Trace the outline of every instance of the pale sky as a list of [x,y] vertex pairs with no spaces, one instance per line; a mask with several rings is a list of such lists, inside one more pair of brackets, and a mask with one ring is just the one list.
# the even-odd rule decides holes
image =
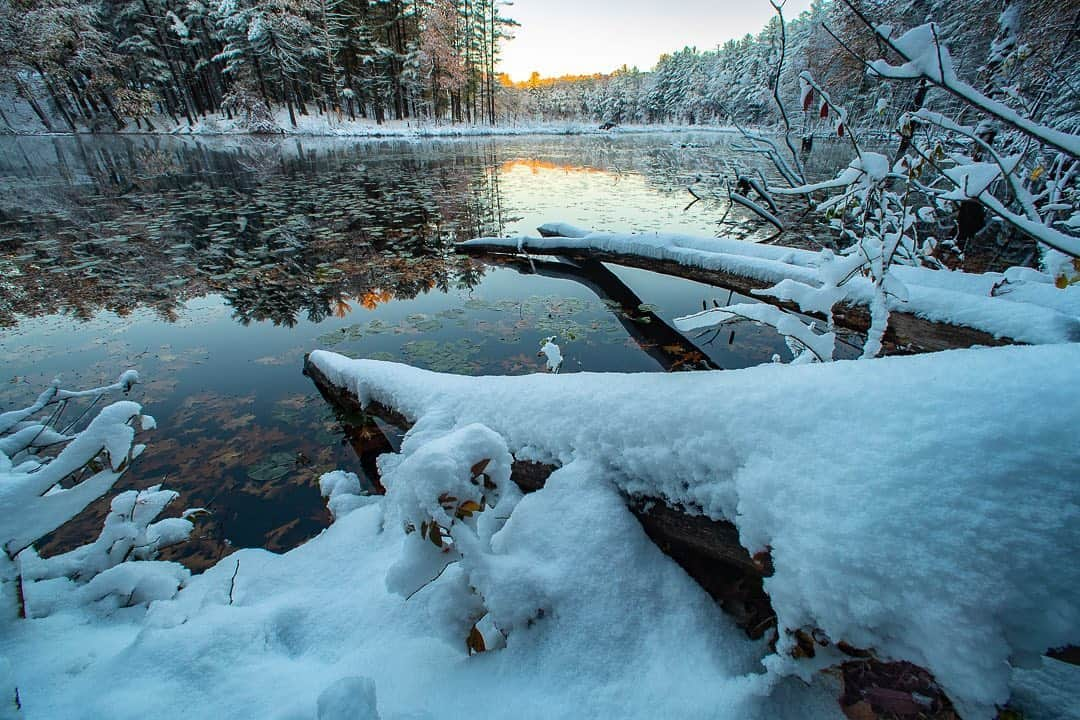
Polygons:
[[[608,73],[624,64],[646,70],[654,65],[659,56],[690,45],[700,49],[713,48],[729,39],[760,31],[773,13],[768,0],[515,0],[513,5],[503,9],[503,14],[522,24],[515,29],[516,37],[504,45],[499,71],[508,73],[515,81],[526,80],[534,69],[545,77],[572,74]],[[785,10],[785,17],[793,17],[809,7],[811,0],[789,0]]]

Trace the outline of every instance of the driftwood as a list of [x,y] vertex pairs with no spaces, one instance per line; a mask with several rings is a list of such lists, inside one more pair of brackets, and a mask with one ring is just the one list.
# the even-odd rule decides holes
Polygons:
[[[908,313],[894,312],[890,314],[888,328],[882,342],[890,355],[914,352],[927,352],[975,346],[997,346],[1015,343],[1007,338],[996,338],[988,333],[968,327],[932,322]],[[563,257],[581,263],[590,261],[603,262],[638,268],[708,284],[749,296],[753,291],[771,287],[773,283],[731,273],[688,266],[674,261],[649,258],[632,254],[556,246],[543,248],[542,254]],[[870,328],[870,315],[867,308],[854,305],[838,305],[833,311],[836,325],[864,334]],[[516,255],[516,251],[503,245],[491,244],[458,245],[459,252],[480,256],[495,262]],[[767,296],[753,296],[761,301],[803,314],[813,316],[800,310],[792,303]]]

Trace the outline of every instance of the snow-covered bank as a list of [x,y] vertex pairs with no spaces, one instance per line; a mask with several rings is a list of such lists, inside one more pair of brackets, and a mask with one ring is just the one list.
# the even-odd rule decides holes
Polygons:
[[[817,627],[833,639],[875,649],[882,657],[903,658],[930,669],[969,717],[986,717],[1008,697],[1010,662],[1023,667],[1051,647],[1080,641],[1080,574],[1073,559],[1080,550],[1080,460],[1071,431],[1080,419],[1080,392],[1073,381],[1080,345],[959,351],[912,357],[800,367],[768,366],[741,371],[671,375],[582,374],[476,378],[441,375],[390,363],[351,360],[321,351],[310,358],[334,383],[402,412],[415,422],[403,452],[471,423],[482,423],[503,437],[517,457],[567,465],[585,462],[625,492],[646,494],[701,507],[710,516],[732,518],[751,552],[770,546],[776,571],[765,583],[782,628]],[[824,650],[811,665],[773,656],[768,665],[780,673],[800,672],[840,658]],[[858,434],[858,456],[847,440]]]
[[[603,135],[696,132],[713,132],[734,133],[735,129],[727,126],[649,125],[621,125],[609,130],[600,130],[596,123],[508,121],[504,124],[434,124],[430,122],[388,121],[378,124],[368,120],[333,120],[324,116],[306,116],[299,118],[295,128],[286,121],[277,123],[284,135],[344,137],[381,137],[422,138],[488,136],[543,135]],[[170,134],[193,134],[206,135],[229,134],[247,134],[248,131],[232,122],[210,118],[201,120],[191,127],[182,126],[166,131]]]
[[[620,125],[608,130],[601,130],[596,122],[507,120],[496,125],[423,121],[407,121],[387,120],[380,124],[372,120],[359,118],[354,120],[330,115],[298,115],[295,128],[291,123],[286,110],[282,107],[273,113],[273,123],[279,129],[274,134],[317,137],[408,138],[539,135],[604,135],[693,132],[736,132],[731,126],[663,124],[634,124]],[[132,120],[119,132],[110,124],[94,128],[78,125],[80,132],[101,135],[119,134],[186,135],[214,136],[225,135],[248,135],[252,132],[238,119],[215,115],[199,117],[193,125],[183,121],[178,124],[166,116],[159,115],[149,118],[149,124],[138,125]],[[20,135],[71,134],[67,132],[50,132],[23,102],[9,97],[0,99],[10,124],[0,130]],[[67,129],[63,119],[58,116],[53,124],[55,130]]]
[[[911,314],[930,321],[969,327],[996,336],[1030,344],[1080,341],[1080,286],[1056,289],[1053,277],[1022,267],[1005,273],[974,274],[906,266],[893,266],[889,272],[907,288],[907,298],[890,298],[890,310]],[[790,293],[803,288],[820,286],[819,268],[833,258],[832,254],[721,238],[699,237],[661,232],[634,234],[579,231],[576,237],[541,237],[479,238],[458,244],[463,248],[504,248],[510,251],[553,253],[570,250],[598,252],[676,262],[683,265],[750,278],[763,283],[780,285],[774,294],[781,299],[801,299]],[[858,305],[868,305],[874,292],[870,279],[855,276],[828,299]]]
[[0,654],[12,660],[9,683],[18,687],[26,718],[341,718],[365,718],[362,693],[345,694],[350,714],[315,713],[343,678],[371,678],[381,718],[500,718],[512,707],[520,718],[655,717],[765,719],[842,718],[834,700],[836,689],[826,678],[811,686],[761,675],[762,643],[747,641],[704,592],[648,540],[612,486],[584,463],[551,477],[548,488],[520,501],[505,529],[501,587],[548,613],[511,633],[504,648],[469,658],[463,641],[473,618],[463,611],[470,596],[457,565],[408,600],[387,590],[387,576],[402,557],[406,539],[383,500],[361,501],[316,539],[281,556],[259,550],[240,550],[190,582],[174,600],[103,617],[89,611],[66,611],[42,619],[2,623]]

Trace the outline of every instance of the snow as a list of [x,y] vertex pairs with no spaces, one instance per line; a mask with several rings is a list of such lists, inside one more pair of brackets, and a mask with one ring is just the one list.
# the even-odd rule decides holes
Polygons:
[[770,188],[772,193],[788,195],[805,195],[821,190],[853,186],[857,189],[865,189],[885,178],[889,171],[889,159],[880,153],[864,152],[859,156],[852,160],[849,165],[834,178],[817,183],[801,185],[791,188]]
[[191,574],[177,563],[155,562],[160,550],[186,540],[194,528],[193,523],[184,517],[172,517],[153,522],[178,495],[175,491],[163,490],[159,484],[140,491],[130,490],[113,497],[102,531],[96,540],[71,551],[42,559],[31,546],[16,556],[27,617],[44,617],[64,608],[107,600],[103,607],[109,609],[147,603],[153,600],[171,598]]
[[95,602],[109,601],[119,606],[128,606],[149,603],[156,600],[166,600],[172,598],[178,589],[190,577],[190,571],[178,563],[155,561],[128,561],[115,566],[97,575],[80,590],[84,600]]
[[1076,666],[1046,657],[1040,668],[1015,670],[1013,697],[1014,704],[1024,708],[1025,717],[1051,717],[1063,720],[1080,720],[1080,685]]
[[1017,113],[1014,109],[999,101],[986,96],[958,78],[949,50],[940,44],[936,24],[928,23],[909,30],[898,38],[891,38],[881,26],[877,32],[906,61],[901,66],[894,66],[882,58],[869,63],[868,72],[886,79],[908,80],[924,77],[946,89],[982,110],[1074,156],[1080,156],[1080,135],[1071,134],[1041,125]]
[[361,487],[359,477],[353,473],[339,470],[323,474],[320,478],[319,483],[320,491],[323,497],[327,498],[327,504],[333,518],[337,519],[362,506],[369,503],[371,499],[361,494]]
[[[390,363],[353,360],[318,350],[310,358],[333,382],[354,390],[361,399],[392,406],[416,421],[415,434],[445,433],[480,422],[503,438],[515,457],[562,464],[583,487],[612,483],[621,490],[699,507],[709,516],[733,519],[751,553],[769,546],[777,572],[765,583],[782,628],[815,627],[830,636],[929,668],[970,717],[985,717],[1008,697],[1011,660],[1024,666],[1047,648],[1080,641],[1080,570],[1072,560],[1080,549],[1080,494],[1073,481],[1080,469],[1071,429],[1080,418],[1080,393],[1071,379],[1080,346],[1059,345],[956,351],[923,356],[793,367],[768,365],[741,371],[647,376],[611,374],[473,378],[441,375]],[[804,674],[811,668],[781,655],[767,660],[773,672]],[[859,437],[859,456],[841,438]],[[533,500],[530,495],[510,514],[513,519]],[[819,664],[841,660],[822,651]],[[591,518],[592,533],[605,524]],[[569,519],[556,535],[572,531]]]
[[590,230],[584,229],[566,222],[549,222],[540,225],[537,229],[542,236],[559,237],[580,238],[590,234]]
[[547,370],[554,373],[558,373],[563,363],[563,357],[560,347],[554,342],[557,336],[550,336],[542,341],[539,354],[543,355],[546,359],[546,364]]
[[[989,188],[991,184],[1001,176],[1001,167],[994,163],[968,163],[943,170],[944,174],[956,185],[955,189],[941,195],[943,199],[959,201],[972,198],[977,198]],[[1019,156],[1015,160],[1019,160]]]
[[[408,599],[387,591],[384,581],[406,537],[391,517],[390,497],[341,516],[319,537],[283,555],[242,549],[195,578],[173,599],[114,615],[109,622],[87,622],[85,613],[73,609],[41,619],[7,625],[0,635],[0,655],[19,659],[12,672],[28,718],[186,718],[194,709],[217,718],[291,718],[375,716],[390,719],[503,717],[509,707],[522,719],[600,717],[715,717],[777,719],[842,718],[834,700],[835,688],[825,679],[810,686],[760,674],[761,643],[747,641],[704,592],[648,540],[614,488],[583,463],[552,476],[549,487],[524,499],[507,522],[492,568],[489,602],[500,608],[527,599],[549,610],[532,624],[513,629],[504,648],[472,657],[466,654],[463,634],[472,618],[455,616],[461,593],[470,595],[454,565],[431,587]],[[481,445],[493,436],[470,430]]]
[[[364,496],[355,474],[326,473],[319,484],[334,510],[334,523],[318,537],[284,555],[241,549],[194,578],[177,565],[142,560],[114,565],[71,593],[67,577],[35,581],[29,599],[56,598],[46,617],[0,616],[0,657],[11,660],[0,688],[18,688],[26,717],[181,718],[199,710],[219,718],[461,717],[579,718],[608,717],[837,718],[836,682],[815,669],[840,659],[827,648],[801,662],[769,651],[764,641],[749,641],[702,590],[649,540],[624,504],[627,492],[663,499],[734,521],[748,550],[770,549],[776,573],[765,582],[782,628],[812,627],[888,658],[906,658],[931,670],[969,718],[992,717],[991,706],[1010,694],[1029,720],[1047,719],[1076,703],[1077,669],[1037,658],[1045,648],[1080,641],[1080,570],[1072,560],[1080,548],[1080,462],[1072,434],[1080,415],[1080,392],[1073,381],[1080,345],[1051,345],[959,351],[901,358],[685,374],[541,374],[519,377],[459,377],[317,351],[310,358],[333,382],[399,410],[414,422],[398,453],[378,459],[387,496]],[[511,455],[560,465],[543,489],[523,497],[509,478]],[[113,512],[145,523],[164,498],[120,495]]]
[[320,694],[317,703],[317,720],[381,720],[377,709],[376,690],[375,684],[370,678],[354,677],[344,677],[332,684]]
[[[604,252],[678,262],[687,266],[728,273],[774,284],[773,290],[763,291],[780,299],[800,302],[805,312],[824,312],[837,302],[867,305],[875,298],[873,283],[867,278],[855,277],[840,287],[822,282],[847,266],[830,251],[817,252],[720,238],[710,238],[658,232],[635,234],[593,232],[579,237],[543,237],[481,238],[460,243],[461,247],[492,245],[537,253],[563,248]],[[888,275],[900,297],[889,297],[889,310],[908,313],[931,321],[965,326],[1024,343],[1060,343],[1080,340],[1080,285],[1058,290],[1049,276],[1022,276],[1011,270],[1013,279],[1003,293],[995,289],[1009,277],[1001,273],[976,274],[894,265]],[[873,160],[868,164],[875,173],[882,169]]]
[[[8,554],[14,554],[72,517],[110,488],[120,476],[127,461],[142,452],[142,446],[134,443],[134,430],[128,423],[139,415],[142,408],[137,404],[126,400],[107,405],[52,461],[39,466],[37,460],[28,460],[28,467],[13,466],[12,460],[20,458],[20,454],[10,459],[6,453],[0,456],[0,539]],[[103,450],[110,465],[70,488],[54,490],[63,479],[83,467]],[[10,418],[20,417],[24,412],[5,413]],[[51,398],[59,393],[54,387],[41,396],[52,393]],[[31,408],[43,404],[41,397]]]

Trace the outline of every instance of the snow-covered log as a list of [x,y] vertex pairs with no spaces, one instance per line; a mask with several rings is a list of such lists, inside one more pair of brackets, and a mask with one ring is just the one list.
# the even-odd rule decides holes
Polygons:
[[[1080,340],[1080,289],[1057,289],[1050,276],[1018,270],[1001,273],[975,274],[899,266],[889,272],[908,289],[906,299],[890,298],[891,310],[886,340],[898,347],[929,351],[977,345],[1000,345],[1010,341],[1038,344]],[[827,253],[720,238],[708,238],[669,233],[630,234],[594,232],[581,237],[542,237],[480,238],[459,243],[457,249],[470,255],[525,252],[596,260],[632,266],[733,289],[740,293],[758,295],[763,301],[793,309],[824,317],[826,307],[816,312],[807,308],[806,297],[785,296],[782,291],[768,296],[759,292],[775,286],[811,290],[821,284],[819,269],[833,257]],[[867,331],[872,320],[867,307],[874,297],[871,280],[856,276],[842,286],[832,310],[836,324],[858,331]]]
[[[1080,390],[1072,377],[1080,358],[1080,346],[1074,344],[969,350],[876,360],[681,374],[542,374],[519,377],[461,377],[315,351],[307,364],[358,405],[391,407],[414,425],[405,442],[411,447],[479,423],[498,435],[518,460],[591,468],[589,477],[616,485],[625,495],[657,498],[674,507],[699,508],[708,519],[732,521],[748,554],[769,550],[774,572],[763,581],[780,629],[778,653],[765,662],[776,673],[806,674],[847,660],[840,645],[870,649],[880,659],[907,660],[930,671],[966,717],[989,717],[1007,698],[1011,669],[1035,663],[1048,648],[1080,642],[1080,569],[1073,560],[1080,550],[1080,459],[1073,434],[1080,417]],[[793,659],[809,628],[821,638],[813,658]]]
[[[758,587],[749,589],[755,600],[760,599],[760,578],[767,572],[767,562],[764,557],[754,560],[740,544],[734,525],[727,521],[712,519],[698,512],[667,504],[658,498],[645,496],[632,499],[630,506],[650,537],[679,563],[715,597],[720,598],[731,591],[721,583],[734,572],[752,582],[756,578]],[[373,415],[403,430],[410,430],[415,419],[398,411],[394,406],[371,400],[361,404],[359,397],[349,386],[333,382],[319,364],[311,361],[310,356],[305,363],[305,372],[324,396],[335,405],[355,415]],[[558,463],[515,458],[512,462],[510,479],[525,493],[533,492],[543,487]],[[747,629],[760,624],[763,618],[760,613],[751,617],[747,615],[741,624]]]

